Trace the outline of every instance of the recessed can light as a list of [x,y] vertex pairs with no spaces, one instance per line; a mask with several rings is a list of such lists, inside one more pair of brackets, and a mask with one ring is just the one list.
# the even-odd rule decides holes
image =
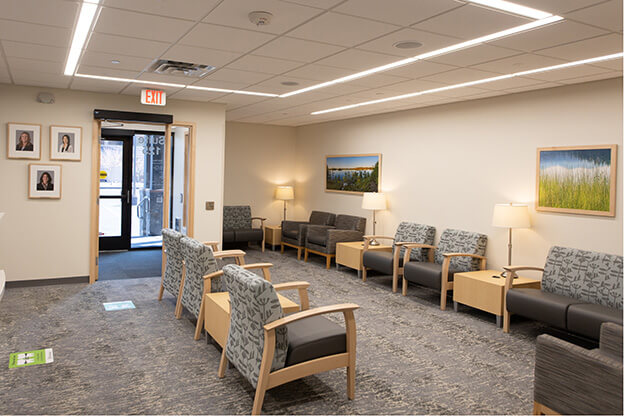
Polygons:
[[110,63],[115,64],[120,64],[120,61],[115,59],[110,61],[112,62]]
[[406,41],[399,41],[393,44],[394,48],[405,49],[412,49],[421,47],[423,45],[422,43],[417,41],[408,40]]
[[289,86],[295,86],[299,84],[298,82],[292,81],[285,81],[281,82],[282,85]]

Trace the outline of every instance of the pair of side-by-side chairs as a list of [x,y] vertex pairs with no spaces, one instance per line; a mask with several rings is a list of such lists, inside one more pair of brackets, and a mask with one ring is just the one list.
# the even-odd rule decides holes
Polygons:
[[[201,243],[169,228],[162,231],[166,262],[159,297],[160,301],[165,290],[177,297],[176,315],[180,317],[183,306],[197,317],[195,340],[200,337],[204,319],[204,296],[208,293],[228,291],[230,300],[230,323],[227,342],[222,351],[218,377],[224,377],[229,360],[256,390],[252,415],[260,414],[266,390],[303,377],[330,370],[345,367],[347,371],[347,394],[349,399],[353,399],[355,390],[356,330],[354,311],[358,306],[354,304],[339,304],[310,309],[307,293],[300,293],[301,311],[284,317],[276,291],[295,289],[305,292],[310,283],[299,281],[272,285],[269,269],[273,264],[263,263],[244,265],[244,251],[218,251],[216,242]],[[345,329],[323,316],[330,313],[342,313],[345,321]],[[216,258],[234,257],[238,265],[229,264],[218,270]],[[262,269],[263,277],[253,274],[252,269]]]

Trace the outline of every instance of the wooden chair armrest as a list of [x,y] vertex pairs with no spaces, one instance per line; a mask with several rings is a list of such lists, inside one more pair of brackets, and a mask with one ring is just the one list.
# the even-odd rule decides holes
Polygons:
[[329,313],[340,312],[346,313],[351,312],[359,308],[356,304],[347,303],[345,304],[339,304],[326,306],[307,310],[292,314],[267,324],[263,327],[265,331],[270,331],[281,326],[283,326],[295,321],[311,317]]
[[443,256],[451,258],[452,257],[470,257],[485,260],[487,259],[487,257],[475,254],[461,253],[444,253]]
[[223,251],[219,251],[213,252],[213,254],[216,259],[220,259],[230,257],[242,257],[246,255],[245,251],[239,250],[225,250]]
[[394,237],[389,236],[373,235],[364,235],[363,238],[366,239],[385,239],[394,240]]
[[287,282],[273,285],[276,291],[289,290],[295,289],[298,290],[300,301],[300,310],[303,311],[309,309],[310,303],[309,304],[308,290],[307,290],[310,285],[310,283],[303,281],[296,281],[292,282]]
[[206,280],[218,277],[223,275],[224,274],[223,270],[219,270],[205,275],[204,274],[203,279]]
[[526,266],[505,266],[502,268],[506,271],[511,272],[515,272],[525,270],[530,270],[543,272],[545,268],[540,267]]
[[251,220],[259,220],[263,221],[267,220],[267,218],[261,217],[252,217]]
[[[263,269],[264,274],[265,270],[273,266],[273,264],[269,263],[253,263],[255,264],[250,264],[242,265],[241,267],[245,269],[251,270],[260,268]],[[204,276],[203,275],[203,280],[210,279],[220,276],[224,274],[223,270],[218,270],[218,271],[208,274]],[[266,280],[270,280],[269,279],[265,277]]]
[[437,246],[426,244],[422,244],[411,242],[397,242],[399,243],[395,243],[395,246],[399,244],[406,248],[411,249],[418,248],[437,249]]
[[212,248],[213,252],[217,252],[218,251],[218,247],[219,241],[206,241],[201,243],[204,245],[209,246]]

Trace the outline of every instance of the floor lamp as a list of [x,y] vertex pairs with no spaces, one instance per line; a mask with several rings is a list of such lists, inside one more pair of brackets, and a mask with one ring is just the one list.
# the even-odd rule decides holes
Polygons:
[[[384,193],[373,192],[375,193],[364,193],[363,197],[362,206],[363,209],[372,210],[373,212],[373,235],[375,235],[375,231],[376,223],[375,214],[376,210],[383,210],[387,208],[386,203],[386,198]],[[370,246],[375,246],[381,244],[373,237],[369,243]]]
[[294,200],[294,190],[292,186],[277,186],[275,193],[275,199],[283,200],[284,204],[284,213],[283,220],[286,220],[287,202],[289,200]]
[[[512,229],[517,228],[530,228],[530,221],[528,209],[528,206],[524,204],[516,204],[511,203],[507,204],[495,204],[492,225],[496,227],[509,228],[508,241],[508,266],[512,265]],[[507,272],[503,271],[501,274],[502,277],[506,277]],[[514,277],[517,278],[516,274]]]

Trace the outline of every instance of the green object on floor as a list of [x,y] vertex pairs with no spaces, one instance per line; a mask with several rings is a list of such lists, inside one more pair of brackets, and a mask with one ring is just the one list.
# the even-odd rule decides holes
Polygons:
[[37,350],[24,352],[10,353],[9,368],[21,367],[51,363],[54,361],[52,348],[50,348]]

